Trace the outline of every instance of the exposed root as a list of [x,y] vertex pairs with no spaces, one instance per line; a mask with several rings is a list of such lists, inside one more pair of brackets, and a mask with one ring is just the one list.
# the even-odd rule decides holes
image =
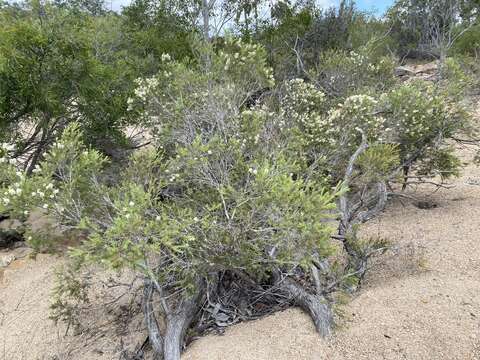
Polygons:
[[281,291],[285,292],[293,299],[294,303],[300,307],[310,315],[315,325],[317,332],[323,337],[331,336],[334,321],[333,320],[333,314],[330,303],[324,296],[316,294],[312,294],[306,291],[305,288],[293,279],[286,277],[282,279],[280,276],[276,275],[276,282]]

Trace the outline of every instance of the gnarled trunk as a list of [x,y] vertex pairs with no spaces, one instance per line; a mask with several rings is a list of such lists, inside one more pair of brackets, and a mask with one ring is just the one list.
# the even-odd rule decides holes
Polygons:
[[143,311],[146,325],[148,332],[149,342],[152,347],[153,351],[157,354],[163,354],[163,347],[164,341],[160,331],[158,323],[155,315],[155,311],[153,305],[154,284],[150,281],[146,281],[144,286]]
[[149,281],[145,283],[143,308],[150,344],[157,357],[164,360],[179,360],[183,346],[186,333],[188,329],[194,320],[202,301],[204,294],[204,284],[202,279],[197,282],[197,290],[195,294],[190,297],[182,299],[175,308],[170,310],[170,313],[164,314],[166,322],[166,326],[165,333],[162,335],[156,318],[152,300],[155,291],[155,287],[153,283]]
[[278,273],[274,275],[276,285],[289,296],[291,296],[295,303],[310,315],[315,325],[317,331],[321,336],[326,337],[332,333],[333,322],[333,314],[330,302],[323,296],[318,294],[312,294],[308,292],[299,284],[294,280],[287,277],[282,279]]
[[199,301],[201,297],[200,292],[193,297],[183,301],[180,305],[177,313],[167,318],[167,324],[164,342],[164,360],[180,360],[180,356],[184,341],[185,335],[192,322],[194,319],[199,307]]

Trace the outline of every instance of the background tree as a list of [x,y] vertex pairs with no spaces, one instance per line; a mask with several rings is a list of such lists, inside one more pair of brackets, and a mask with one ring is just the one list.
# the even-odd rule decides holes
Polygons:
[[[451,49],[456,40],[472,26],[471,20],[476,12],[476,6],[474,2],[450,0],[432,1],[402,0],[396,2],[394,6],[389,10],[389,16],[393,29],[392,35],[399,44],[399,55],[403,57],[413,55],[412,51],[416,51],[422,54],[439,58],[444,62],[450,49]],[[466,21],[463,27],[461,23],[462,14]]]
[[66,9],[32,3],[15,12],[6,7],[0,14],[3,26],[0,32],[0,125],[2,132],[17,144],[17,156],[25,162],[25,166],[31,171],[44,152],[66,125],[73,120],[79,121],[85,129],[85,134],[91,143],[101,147],[104,140],[121,137],[120,127],[129,122],[131,118],[127,108],[126,100],[133,90],[135,70],[126,53],[122,51],[122,39],[106,30],[111,26],[115,27],[118,22],[115,14],[92,18],[85,14],[76,12],[72,13]]

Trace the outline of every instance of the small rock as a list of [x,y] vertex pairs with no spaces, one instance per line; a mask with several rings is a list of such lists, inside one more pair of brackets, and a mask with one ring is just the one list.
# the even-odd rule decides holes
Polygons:
[[0,221],[0,229],[3,230],[9,231],[12,230],[18,230],[22,225],[23,224],[19,221],[15,219],[6,219],[2,221]]
[[0,256],[0,268],[5,267],[6,267],[16,259],[14,255],[12,254],[8,254],[10,255],[4,255]]
[[415,75],[415,71],[409,68],[404,66],[400,66],[395,69],[395,76],[401,77],[404,76],[413,76]]
[[419,209],[430,210],[428,209],[433,209],[437,207],[438,207],[438,205],[432,202],[426,201],[420,201],[415,204]]
[[417,66],[416,71],[415,70],[416,75],[425,74],[434,74],[438,71],[439,67],[439,63],[436,61],[425,64]]

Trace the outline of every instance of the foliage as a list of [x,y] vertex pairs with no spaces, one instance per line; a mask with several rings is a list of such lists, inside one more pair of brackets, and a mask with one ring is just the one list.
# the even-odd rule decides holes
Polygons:
[[[377,97],[365,95],[355,95],[348,97],[345,101],[326,112],[325,107],[324,94],[311,85],[295,79],[288,84],[286,95],[282,101],[284,115],[288,122],[297,130],[293,133],[300,138],[297,142],[303,145],[301,152],[308,154],[312,161],[321,159],[335,181],[340,181],[347,163],[353,153],[362,143],[362,132],[371,146],[358,160],[359,164],[367,173],[371,171],[365,163],[365,159],[369,158],[370,165],[386,171],[377,177],[391,174],[396,165],[418,163],[431,157],[433,153],[439,155],[445,153],[444,140],[469,131],[469,118],[461,106],[456,103],[456,98],[435,86],[420,82],[398,85],[391,90]],[[458,160],[453,156],[436,162],[437,170],[445,175],[457,173]]]
[[[352,2],[343,1],[339,9],[320,10],[309,3],[276,3],[268,20],[260,20],[257,13],[264,2],[220,2],[226,7],[204,9],[212,2],[156,2],[140,0],[133,3],[120,15],[103,11],[98,1],[0,6],[0,19],[6,24],[0,31],[0,213],[24,221],[26,241],[37,250],[54,249],[58,239],[49,235],[60,230],[81,234],[81,240],[67,252],[75,267],[61,272],[53,307],[55,320],[75,319],[81,302],[88,301],[85,267],[93,266],[120,272],[127,269],[143,282],[143,309],[153,349],[167,360],[178,359],[184,335],[196,320],[208,329],[221,309],[235,309],[226,316],[232,324],[239,312],[246,318],[264,314],[253,305],[262,300],[268,309],[295,302],[311,314],[320,333],[328,334],[331,318],[329,294],[339,288],[350,291],[360,284],[370,256],[386,249],[386,239],[361,239],[357,227],[380,213],[390,197],[397,195],[401,185],[440,181],[459,174],[462,163],[454,153],[452,143],[462,137],[475,138],[472,123],[460,101],[474,82],[475,71],[466,74],[466,58],[443,59],[436,82],[410,80],[402,83],[394,78],[395,61],[387,52],[394,43],[386,34],[387,24],[358,11]],[[431,35],[415,33],[425,25],[419,18],[427,5],[414,1],[400,1],[390,12],[401,47],[417,46]],[[230,35],[210,41],[211,27],[202,41],[198,40],[200,10],[237,15],[234,22],[242,35]],[[138,124],[148,140],[121,159],[105,156],[107,152],[123,143],[123,129]],[[474,3],[462,2],[456,13],[466,26],[475,18]],[[52,220],[48,229],[30,228],[27,219],[34,211]],[[165,320],[161,335],[156,319],[160,314]],[[448,34],[459,30],[449,22]]]
[[477,21],[479,3],[475,1],[467,0],[463,1],[451,0],[398,0],[388,12],[389,21],[392,27],[392,37],[397,44],[397,53],[402,57],[406,56],[423,58],[436,57],[445,58],[448,52],[460,36],[466,34],[467,30]]
[[115,16],[107,16],[103,18],[92,18],[80,13],[72,13],[67,10],[56,8],[48,4],[44,6],[32,3],[32,8],[27,8],[19,13],[1,11],[0,16],[3,25],[0,34],[0,126],[2,134],[8,134],[11,141],[17,143],[17,157],[26,155],[26,163],[32,169],[45,150],[68,123],[75,120],[81,124],[89,142],[102,148],[102,143],[109,139],[121,137],[120,127],[133,120],[127,111],[126,100],[133,89],[134,72],[125,55],[121,50],[113,54],[112,47],[117,48],[120,41],[104,35],[95,36],[111,26],[115,26],[116,21]]
[[312,76],[315,80],[330,96],[343,98],[356,93],[375,92],[381,92],[393,86],[396,81],[393,76],[393,71],[395,64],[391,58],[386,56],[376,56],[373,50],[368,44],[357,51],[353,51],[349,52],[345,51],[326,51],[320,57],[316,69],[312,72]]
[[190,39],[197,30],[193,25],[195,21],[190,6],[193,1],[186,1],[182,2],[174,1],[164,1],[136,0],[125,8],[122,15],[122,32],[128,38],[129,50],[144,67],[143,72],[144,75],[155,72],[162,54],[169,54],[176,59],[182,59],[191,56]]
[[339,52],[343,54],[352,51],[356,51],[367,44],[371,39],[381,36],[386,29],[378,22],[358,10],[353,1],[342,0],[337,8],[333,7],[326,9],[319,8],[311,2],[295,2],[291,4],[287,2],[280,2],[271,9],[272,21],[258,31],[258,40],[267,49],[270,63],[274,68],[276,76],[281,79],[305,76],[305,72],[317,68],[324,59],[330,57],[323,55]]
[[454,45],[452,50],[452,54],[456,54],[467,55],[477,57],[479,56],[480,46],[480,25],[477,24],[473,26],[460,37]]

